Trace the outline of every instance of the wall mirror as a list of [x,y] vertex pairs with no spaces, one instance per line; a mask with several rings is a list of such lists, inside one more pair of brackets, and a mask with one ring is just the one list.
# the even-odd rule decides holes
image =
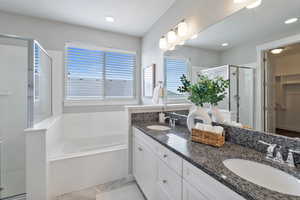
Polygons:
[[144,68],[143,69],[143,94],[144,98],[152,98],[153,94],[153,91],[155,87],[156,80],[155,76],[156,72],[156,65],[154,64],[151,65]]
[[[199,33],[197,38],[187,41],[185,44],[176,46],[175,50],[165,52],[165,57],[177,58],[179,57],[183,60],[187,60],[191,71],[189,75],[190,80],[197,81],[198,74],[205,74],[212,77],[217,76],[222,76],[230,80],[230,84],[228,95],[223,102],[219,103],[219,109],[229,110],[231,119],[257,130],[270,132],[291,137],[296,137],[300,138],[300,120],[299,116],[300,110],[300,15],[300,1],[288,0],[274,0],[270,1],[266,0],[260,6],[253,9],[243,9],[221,21],[207,28]],[[168,77],[174,77],[174,71],[170,70],[165,70],[165,76],[168,81]],[[177,88],[180,82],[176,82],[172,87]],[[176,75],[177,81],[182,74]],[[165,59],[165,69],[167,62]],[[184,69],[180,65],[179,69]],[[176,65],[174,69],[178,70]]]

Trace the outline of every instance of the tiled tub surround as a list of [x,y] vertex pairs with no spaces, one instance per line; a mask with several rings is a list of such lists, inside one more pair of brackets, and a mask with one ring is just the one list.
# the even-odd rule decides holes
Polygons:
[[[141,117],[145,114],[134,114],[135,116],[131,119],[139,119],[139,120],[132,122],[133,126],[137,128],[184,159],[208,174],[217,180],[235,191],[246,199],[255,200],[300,200],[300,197],[282,194],[259,186],[243,179],[236,175],[224,166],[223,161],[227,159],[237,158],[254,161],[275,167],[284,171],[300,179],[300,168],[295,169],[272,162],[265,159],[265,153],[260,152],[255,149],[251,149],[250,147],[260,146],[258,145],[249,146],[241,143],[243,142],[241,141],[252,142],[250,139],[246,140],[233,138],[237,133],[237,137],[243,137],[240,132],[244,132],[244,129],[238,130],[238,134],[236,128],[233,130],[227,129],[227,131],[234,131],[232,133],[228,133],[228,140],[222,148],[215,148],[207,145],[196,143],[190,141],[190,134],[185,126],[177,126],[169,131],[154,131],[147,128],[148,125],[158,124],[156,120],[151,122],[148,117]],[[266,136],[259,135],[263,133],[253,131],[249,133],[247,132],[243,134],[254,134],[254,136],[268,142],[273,141],[275,136],[270,135],[271,139]],[[280,145],[286,144],[290,144],[289,138],[281,141]],[[293,147],[299,147],[299,143],[295,142],[295,143],[292,142]],[[155,116],[158,114],[156,113],[148,113],[144,115]],[[235,144],[234,141],[236,141],[241,144]],[[149,119],[144,122],[142,119]],[[263,152],[261,145],[259,148]],[[277,140],[273,142],[277,144]],[[278,140],[280,141],[281,136]]]

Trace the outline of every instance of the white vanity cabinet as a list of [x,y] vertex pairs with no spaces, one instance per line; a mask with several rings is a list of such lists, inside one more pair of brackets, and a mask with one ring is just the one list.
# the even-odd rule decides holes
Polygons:
[[153,152],[151,148],[147,143],[147,142],[142,140],[141,138],[136,137],[134,138],[133,163],[133,173],[136,180],[146,196],[148,200],[156,200],[157,190],[156,191],[157,171],[157,161],[156,156]]
[[195,188],[184,180],[183,181],[183,200],[208,200],[208,198],[206,197]]
[[179,156],[137,129],[133,127],[133,174],[137,182],[148,200],[245,200],[245,199],[193,165],[186,161]]

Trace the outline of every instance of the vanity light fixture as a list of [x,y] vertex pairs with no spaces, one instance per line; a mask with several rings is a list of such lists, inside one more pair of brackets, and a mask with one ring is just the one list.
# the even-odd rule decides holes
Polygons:
[[106,19],[105,20],[108,22],[113,23],[115,21],[114,17],[108,16],[104,18]]
[[294,23],[298,21],[298,18],[289,18],[291,19],[287,19],[285,22],[285,24],[290,24]]
[[225,47],[229,46],[229,43],[223,43],[222,46]]
[[160,49],[166,50],[168,48],[168,44],[167,39],[164,35],[163,38],[162,36],[159,42],[159,45]]
[[[189,33],[189,28],[187,23],[186,20],[183,20],[172,29],[167,33],[162,36],[159,41],[159,48],[163,50],[163,51],[172,50],[170,51],[175,50],[175,49],[177,45],[184,45],[186,40],[188,39]],[[193,38],[192,39],[196,38],[199,35],[195,35],[191,37]]]
[[184,19],[183,21],[181,21],[178,25],[178,36],[181,37],[185,37],[188,33],[188,26],[186,22],[185,21]]
[[176,33],[173,29],[169,31],[167,35],[167,39],[169,44],[174,44],[177,40],[177,34]]
[[283,48],[275,48],[277,49],[272,49],[271,52],[273,54],[278,54],[283,53],[281,52],[285,49]]
[[257,7],[261,5],[262,4],[262,0],[257,0],[247,6],[245,7],[248,9],[252,9]]

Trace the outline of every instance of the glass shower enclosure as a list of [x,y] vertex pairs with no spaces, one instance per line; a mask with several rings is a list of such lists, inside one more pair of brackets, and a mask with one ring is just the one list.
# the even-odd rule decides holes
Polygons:
[[0,191],[0,199],[26,199],[25,160],[25,138],[24,129],[33,127],[37,123],[51,116],[52,114],[52,91],[51,87],[52,67],[52,61],[47,53],[36,40],[16,36],[4,35],[0,34]]
[[239,122],[246,126],[254,127],[254,89],[255,85],[254,81],[255,71],[253,68],[241,66],[229,65],[224,66],[216,67],[206,69],[201,71],[201,74],[206,75],[210,78],[222,77],[230,82],[226,98],[218,104],[218,108],[221,109],[230,111],[231,116],[231,120],[234,121]]

